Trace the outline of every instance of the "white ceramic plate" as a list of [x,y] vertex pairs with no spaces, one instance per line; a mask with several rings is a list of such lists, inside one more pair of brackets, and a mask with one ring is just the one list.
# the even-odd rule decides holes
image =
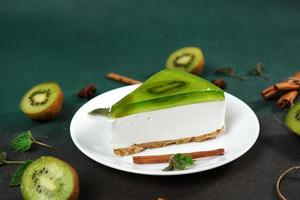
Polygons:
[[259,134],[259,122],[254,112],[241,100],[227,93],[225,94],[226,102],[226,111],[225,122],[226,130],[224,134],[214,139],[198,143],[191,143],[179,145],[174,145],[157,149],[147,150],[135,155],[146,155],[191,152],[221,148],[225,148],[225,154],[221,156],[197,159],[194,165],[186,170],[165,172],[161,170],[167,166],[167,164],[151,164],[141,165],[133,164],[132,160],[132,156],[120,157],[114,155],[110,143],[111,136],[108,118],[101,116],[89,115],[88,112],[96,108],[103,107],[108,107],[135,89],[139,85],[133,85],[120,88],[109,91],[98,96],[89,101],[85,104],[77,111],[72,120],[70,126],[71,137],[76,146],[86,155],[92,159],[106,166],[120,170],[133,173],[151,175],[178,175],[194,173],[211,169],[221,166],[234,160],[246,153],[254,144]]

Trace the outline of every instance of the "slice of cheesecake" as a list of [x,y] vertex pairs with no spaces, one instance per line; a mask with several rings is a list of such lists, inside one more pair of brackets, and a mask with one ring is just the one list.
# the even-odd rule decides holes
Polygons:
[[133,154],[141,151],[145,149],[162,147],[173,144],[179,144],[191,142],[197,142],[213,138],[224,132],[225,102],[224,91],[207,81],[195,75],[177,70],[171,69],[166,69],[155,74],[148,79],[136,89],[111,107],[109,114],[111,121],[112,142],[114,149],[114,153],[121,156]]

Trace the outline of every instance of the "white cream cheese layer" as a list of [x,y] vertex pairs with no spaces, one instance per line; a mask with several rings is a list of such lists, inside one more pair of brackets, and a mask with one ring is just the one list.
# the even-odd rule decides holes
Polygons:
[[135,144],[147,142],[178,139],[188,137],[198,136],[213,132],[224,127],[225,113],[225,101],[217,101],[215,102],[209,102],[186,105],[153,111],[140,113],[119,118],[113,119],[111,121],[112,141],[111,141],[114,148],[125,147]]

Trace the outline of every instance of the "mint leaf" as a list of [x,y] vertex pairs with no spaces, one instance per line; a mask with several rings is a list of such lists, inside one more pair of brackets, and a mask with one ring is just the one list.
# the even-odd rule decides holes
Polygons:
[[12,148],[18,151],[23,152],[28,151],[31,147],[32,143],[33,143],[49,148],[53,148],[53,147],[47,144],[40,142],[36,140],[35,139],[31,133],[31,131],[26,131],[26,132],[19,135],[12,140],[10,144]]
[[180,154],[182,153],[178,153],[172,156],[171,157],[169,161],[169,165],[164,169],[162,170],[164,171],[181,170],[187,169],[186,168],[194,163],[192,157],[188,155]]
[[16,137],[12,140],[10,144],[12,148],[16,150],[17,151],[24,152],[29,150],[31,146],[33,139],[33,137],[30,131],[28,131],[26,132],[21,134]]
[[16,170],[13,176],[11,177],[9,185],[12,186],[16,186],[20,185],[21,181],[21,180],[23,173],[26,169],[33,161],[34,160],[26,160],[25,163],[21,164]]

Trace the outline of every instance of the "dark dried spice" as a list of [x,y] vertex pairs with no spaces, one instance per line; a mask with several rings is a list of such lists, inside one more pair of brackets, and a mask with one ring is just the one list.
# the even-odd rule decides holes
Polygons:
[[232,67],[220,67],[222,68],[218,68],[215,72],[218,74],[229,76],[240,80],[246,80],[246,78],[242,76],[236,74],[236,72],[234,68]]
[[262,63],[258,62],[255,67],[255,68],[250,71],[250,74],[255,76],[259,76],[263,78],[264,79],[269,79],[269,77],[264,73]]
[[78,97],[81,98],[90,99],[94,97],[96,93],[96,88],[95,84],[91,84],[87,85],[78,92]]
[[213,84],[217,86],[223,90],[225,90],[227,85],[224,79],[222,78],[218,79],[216,79],[211,81]]

